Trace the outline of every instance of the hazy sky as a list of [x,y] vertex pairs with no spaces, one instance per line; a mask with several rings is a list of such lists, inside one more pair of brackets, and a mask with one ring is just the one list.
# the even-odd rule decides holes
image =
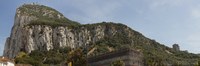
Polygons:
[[16,9],[16,8],[25,3],[29,3],[36,2],[43,5],[49,6],[55,9],[56,9],[62,13],[68,18],[72,20],[77,21],[83,24],[90,23],[94,23],[98,22],[107,21],[122,23],[127,25],[133,29],[140,32],[147,37],[148,37],[168,46],[171,47],[172,44],[177,43],[180,45],[181,50],[187,50],[190,52],[196,53],[200,53],[200,25],[200,0],[0,0],[0,55],[2,55],[3,50],[6,38],[10,35],[10,32],[14,22],[14,17]]

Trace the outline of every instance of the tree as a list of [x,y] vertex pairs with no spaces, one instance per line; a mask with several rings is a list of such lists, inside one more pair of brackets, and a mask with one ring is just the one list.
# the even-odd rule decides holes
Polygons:
[[125,66],[125,63],[121,60],[117,60],[113,62],[112,61],[111,66]]
[[16,57],[17,58],[22,58],[28,56],[26,53],[21,51],[21,52],[18,53]]
[[179,62],[175,62],[172,66],[181,66]]
[[78,48],[79,49],[72,50],[72,51],[68,53],[68,62],[67,60],[68,64],[70,62],[72,62],[72,65],[75,66],[87,66],[86,58],[84,54],[82,49]]
[[198,63],[194,65],[196,66],[200,66],[200,58],[197,62]]

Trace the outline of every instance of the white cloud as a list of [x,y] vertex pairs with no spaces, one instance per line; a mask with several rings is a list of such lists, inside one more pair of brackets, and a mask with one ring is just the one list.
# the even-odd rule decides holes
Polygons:
[[[61,9],[65,8],[65,10],[68,9],[72,8],[72,12],[66,13],[68,12],[62,12],[68,17],[72,17],[69,19],[76,20],[77,20],[83,23],[91,23],[98,22],[104,20],[108,21],[109,19],[113,21],[116,20],[112,17],[120,16],[119,15],[122,16],[127,19],[124,19],[123,21],[122,18],[116,18],[122,20],[121,22],[126,22],[127,20],[127,24],[137,24],[137,28],[139,23],[128,23],[128,21],[133,22],[138,22],[133,20],[138,20],[136,19],[132,19],[128,18],[131,17],[135,18],[134,16],[134,15],[138,17],[135,17],[139,19],[145,19],[144,20],[145,23],[141,25],[143,25],[146,24],[152,21],[155,24],[152,26],[157,25],[156,22],[163,23],[170,22],[170,23],[174,22],[173,25],[169,24],[169,26],[175,26],[180,25],[180,27],[185,26],[191,26],[192,29],[190,30],[182,28],[182,29],[177,28],[177,30],[188,30],[188,31],[181,33],[178,31],[173,32],[176,33],[180,33],[180,36],[184,36],[185,37],[181,39],[176,37],[173,37],[173,39],[180,39],[180,42],[183,42],[184,44],[191,45],[187,47],[191,48],[192,52],[195,50],[193,49],[199,49],[195,47],[200,47],[200,39],[197,37],[200,37],[198,31],[194,31],[200,29],[200,27],[196,27],[200,24],[198,23],[200,20],[198,19],[196,20],[198,21],[191,21],[189,17],[193,16],[191,17],[194,18],[200,18],[200,9],[199,5],[198,7],[193,4],[193,2],[191,3],[192,0],[145,0],[135,1],[137,0],[130,1],[126,0],[122,2],[121,1],[109,0],[64,0],[67,2],[62,2],[62,4],[59,3],[55,5],[57,6],[61,6]],[[187,15],[179,15],[182,14],[187,14],[188,19],[185,19],[181,17]],[[124,11],[119,12],[116,12],[119,13],[121,13],[119,14],[114,13],[119,9],[124,10]],[[163,13],[169,14],[173,14],[166,18],[164,14]],[[169,19],[170,16],[177,16],[173,21],[173,19]],[[175,14],[177,13],[175,11],[179,12],[183,12],[184,9],[184,13]],[[162,40],[169,40],[172,38],[170,37]],[[130,15],[132,12],[137,12],[136,14]],[[191,7],[191,4],[193,8],[195,6],[195,8],[190,9],[187,7]],[[148,15],[150,15],[149,19],[151,20],[146,19]],[[159,19],[155,16],[163,17],[160,19]],[[139,18],[137,14],[141,14],[140,15],[138,15],[143,17]],[[183,21],[187,21],[187,24],[184,24]],[[128,12],[128,16],[123,12]],[[159,38],[157,39],[162,39],[162,37],[158,36]],[[146,26],[139,29],[147,28]],[[154,11],[152,12],[150,12],[149,9],[152,10]],[[166,43],[169,42],[171,41],[166,41]],[[160,9],[165,9],[163,10],[158,10]],[[125,11],[126,9],[130,11]],[[166,19],[162,20],[162,18],[164,18]],[[167,27],[167,29],[172,30]],[[162,26],[157,26],[160,27],[164,27]],[[153,15],[150,14],[154,13],[153,14]],[[121,14],[123,14],[124,15],[120,15]],[[165,24],[168,25],[168,24],[169,23]],[[188,37],[186,36],[189,35]]]
[[[122,3],[120,1],[110,0],[64,0],[56,1],[52,0],[54,1],[51,1],[47,2],[45,1],[43,2],[49,5],[53,5],[56,6],[58,10],[62,10],[63,14],[67,17],[71,19],[79,20],[80,22],[85,23],[92,23],[101,21],[106,20],[112,19],[112,17],[114,17],[115,10],[116,12],[118,8],[120,8],[121,5],[122,7]],[[81,21],[86,21],[84,22]]]
[[186,41],[188,44],[188,45],[192,47],[191,50],[192,50],[196,53],[200,53],[199,46],[200,48],[200,25],[199,27],[200,21],[199,23],[200,19],[200,5],[196,6],[193,5],[191,8],[190,10],[189,8],[190,15],[190,19],[191,23],[190,21],[191,29],[192,32],[189,32],[190,34],[189,33]]
[[196,44],[194,45],[199,45],[200,47],[200,38],[199,40],[200,36],[200,32],[196,33],[193,33],[189,35],[187,39],[189,43],[194,44],[192,45]]
[[71,6],[72,6],[78,9],[85,15],[89,17],[95,18],[96,17],[105,17],[109,15],[110,13],[111,15],[113,10],[114,11],[119,7],[121,6],[120,2],[112,0],[108,1],[107,0],[105,1],[89,0],[85,0],[83,1],[77,0],[73,0]]
[[189,45],[187,46],[191,48],[188,49],[195,53],[200,53],[200,51],[198,51],[200,46],[200,41],[199,36],[200,38],[200,32],[196,32],[196,33],[191,32],[190,36],[189,34],[188,37],[186,39],[185,44]]
[[194,18],[198,18],[199,20],[200,16],[200,7],[199,6],[195,8],[192,8],[191,11],[191,16]]
[[167,7],[171,7],[183,5],[185,3],[187,3],[187,0],[154,0],[152,1],[151,2],[151,3],[149,7],[151,8],[149,9],[153,9]]

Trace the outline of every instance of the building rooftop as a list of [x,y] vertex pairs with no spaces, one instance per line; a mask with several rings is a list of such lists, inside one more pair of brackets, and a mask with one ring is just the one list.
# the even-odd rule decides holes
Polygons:
[[1,56],[0,58],[0,62],[10,62],[14,63],[14,61],[9,59],[6,57]]

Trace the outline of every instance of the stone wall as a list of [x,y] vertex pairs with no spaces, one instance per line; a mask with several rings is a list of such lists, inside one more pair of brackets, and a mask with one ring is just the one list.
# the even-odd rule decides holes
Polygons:
[[95,56],[88,58],[88,62],[89,66],[108,66],[113,62],[117,60],[121,60],[124,61],[125,65],[126,66],[143,66],[143,60],[142,62],[143,57],[142,53],[132,49],[121,49],[123,50],[113,51],[115,52],[106,53],[101,55]]
[[179,45],[177,44],[173,44],[173,49],[176,51],[180,51]]

